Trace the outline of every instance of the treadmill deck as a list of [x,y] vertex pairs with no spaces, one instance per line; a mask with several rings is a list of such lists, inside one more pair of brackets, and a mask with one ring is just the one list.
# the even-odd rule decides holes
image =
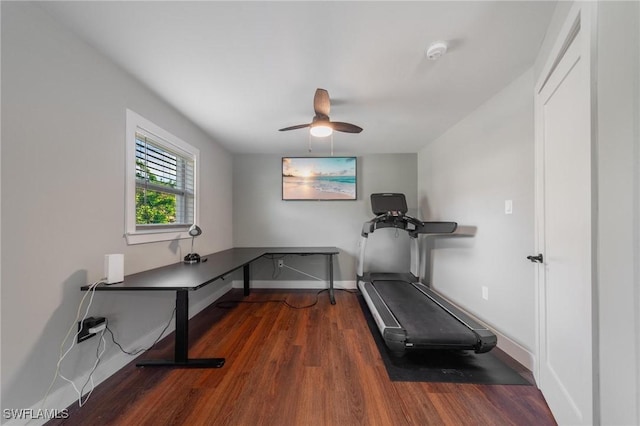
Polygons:
[[364,276],[364,280],[359,282],[359,287],[375,319],[388,347],[397,352],[401,352],[407,349],[450,349],[473,350],[477,353],[487,352],[496,346],[497,338],[492,332],[423,284],[417,281],[412,274],[384,273],[371,273]]
[[406,343],[419,346],[468,347],[472,348],[477,344],[478,338],[475,333],[462,323],[454,318],[450,314],[415,287],[412,283],[404,281],[373,281],[373,285],[406,332]]

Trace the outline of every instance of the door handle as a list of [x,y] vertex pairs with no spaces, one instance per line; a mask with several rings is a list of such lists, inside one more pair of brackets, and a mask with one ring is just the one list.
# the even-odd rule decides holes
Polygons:
[[534,263],[543,263],[543,255],[541,254],[536,255],[538,256],[532,256],[534,255],[527,256],[527,259]]

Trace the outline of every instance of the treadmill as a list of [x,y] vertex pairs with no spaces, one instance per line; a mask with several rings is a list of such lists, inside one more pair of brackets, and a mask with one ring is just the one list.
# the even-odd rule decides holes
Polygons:
[[[418,236],[422,234],[445,234],[454,232],[458,225],[454,222],[423,222],[407,215],[407,206],[404,194],[398,193],[377,193],[371,195],[371,205],[375,217],[363,225],[357,272],[358,286],[384,340],[388,348],[395,354],[400,356],[410,350],[425,349],[443,349],[472,350],[478,353],[486,353],[496,346],[497,340],[495,334],[443,298],[419,280],[419,253]],[[364,262],[367,239],[369,235],[381,228],[393,228],[408,232],[411,244],[411,254],[410,273],[364,272]]]

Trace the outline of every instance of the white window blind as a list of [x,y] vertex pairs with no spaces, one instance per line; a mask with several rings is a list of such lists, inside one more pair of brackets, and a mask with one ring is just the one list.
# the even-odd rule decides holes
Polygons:
[[135,152],[136,164],[136,229],[157,229],[180,226],[189,227],[194,221],[194,197],[195,193],[194,160],[190,156],[171,149],[158,138],[140,130],[135,134],[136,144]]

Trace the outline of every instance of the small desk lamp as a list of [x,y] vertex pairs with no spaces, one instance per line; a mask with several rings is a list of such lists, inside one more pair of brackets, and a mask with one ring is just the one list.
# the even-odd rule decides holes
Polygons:
[[201,235],[202,231],[200,227],[194,224],[189,228],[188,233],[192,237],[191,248],[191,252],[184,257],[184,263],[189,264],[200,263],[201,259],[199,254],[193,252],[193,248],[194,242],[195,237]]

